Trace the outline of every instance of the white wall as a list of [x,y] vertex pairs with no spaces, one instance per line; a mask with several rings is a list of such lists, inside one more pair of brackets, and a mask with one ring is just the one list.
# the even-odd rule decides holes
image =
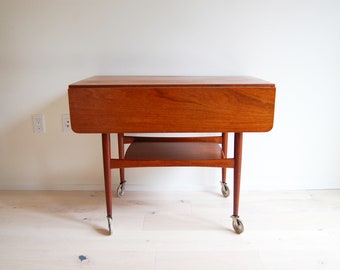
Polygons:
[[[340,105],[340,30],[340,2],[336,0],[205,0],[0,0],[0,189],[103,189],[100,135],[66,134],[62,132],[61,115],[68,112],[67,89],[68,84],[89,76],[102,74],[147,75],[252,75],[274,82],[278,88],[274,129],[270,133],[246,134],[244,140],[243,189],[256,189],[340,188]],[[220,171],[216,169],[195,168],[157,169],[133,169],[129,171],[127,179],[134,189],[218,188]],[[47,133],[39,135],[33,134],[31,114],[42,113],[46,116]],[[117,184],[117,172],[113,174]]]

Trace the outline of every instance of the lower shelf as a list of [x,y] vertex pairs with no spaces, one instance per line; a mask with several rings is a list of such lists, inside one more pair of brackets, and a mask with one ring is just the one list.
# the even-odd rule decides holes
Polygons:
[[168,160],[166,161],[175,160],[216,160],[225,158],[223,151],[218,143],[208,142],[133,142],[128,148],[125,155],[125,160]]

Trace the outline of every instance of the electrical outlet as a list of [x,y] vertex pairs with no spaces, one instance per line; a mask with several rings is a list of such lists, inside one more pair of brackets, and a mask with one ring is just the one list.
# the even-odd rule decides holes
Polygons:
[[34,133],[45,133],[46,131],[45,123],[45,119],[43,114],[34,114],[33,116],[32,114],[33,128]]
[[72,131],[71,127],[71,123],[70,116],[69,114],[63,114],[62,117],[62,121],[63,131],[66,132],[70,132]]

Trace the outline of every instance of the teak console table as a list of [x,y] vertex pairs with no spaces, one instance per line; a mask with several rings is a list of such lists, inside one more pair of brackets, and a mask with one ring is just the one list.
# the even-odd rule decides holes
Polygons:
[[[97,133],[102,134],[102,140],[106,203],[109,232],[111,233],[112,213],[112,192],[111,169],[120,168],[120,184],[117,190],[118,196],[123,196],[125,188],[125,183],[124,169],[134,167],[191,166],[216,167],[222,168],[222,193],[224,197],[228,197],[229,189],[226,183],[226,168],[234,168],[234,187],[232,224],[236,233],[242,233],[244,229],[243,225],[238,215],[240,186],[243,132],[266,132],[272,129],[274,116],[275,94],[276,89],[274,84],[253,77],[211,77],[141,76],[95,76],[69,85],[68,94],[72,129],[78,133]],[[118,157],[112,158],[110,147],[110,133],[118,133]],[[152,137],[152,133],[197,133],[199,137]],[[228,132],[234,133],[234,158],[228,158],[227,154]],[[150,136],[128,136],[127,133],[150,133]],[[220,136],[204,136],[198,134],[207,132],[221,134]],[[129,145],[126,150],[124,144]]]

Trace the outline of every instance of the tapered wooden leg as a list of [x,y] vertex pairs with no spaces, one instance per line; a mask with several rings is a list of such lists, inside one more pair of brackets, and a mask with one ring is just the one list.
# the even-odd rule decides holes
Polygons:
[[[116,136],[118,136],[118,149],[119,159],[124,159],[124,134],[122,133],[120,133]],[[124,168],[120,168],[120,182],[126,181],[125,180],[125,173]]]
[[239,203],[240,191],[241,173],[242,153],[242,149],[243,133],[235,133],[234,146],[234,196],[233,215],[238,217]]
[[[222,133],[222,150],[225,156],[226,159],[227,157],[228,137],[228,133]],[[226,183],[226,168],[222,168],[222,183]]]
[[110,134],[102,134],[102,140],[103,160],[104,173],[105,193],[106,201],[107,217],[108,221],[109,231],[111,233],[112,210],[112,189],[111,168],[110,163],[111,159],[111,155],[110,138]]
[[[120,183],[117,189],[117,196],[120,197],[124,195],[125,189],[125,172],[124,168],[121,168],[119,169],[120,173]],[[117,138],[118,136],[118,151],[119,159],[124,159],[124,134],[122,133],[118,133]]]
[[239,218],[238,211],[239,213],[239,206],[240,190],[241,174],[242,152],[243,133],[235,133],[234,146],[234,192],[233,215],[232,217],[233,221],[232,225],[236,233],[240,234],[244,231],[244,227],[243,224]]
[[[227,170],[226,168],[222,168],[222,175],[221,190],[222,194],[226,199],[230,194],[229,188],[226,181],[227,174]],[[222,133],[222,150],[224,154],[224,157],[227,158],[228,148],[228,133]]]

